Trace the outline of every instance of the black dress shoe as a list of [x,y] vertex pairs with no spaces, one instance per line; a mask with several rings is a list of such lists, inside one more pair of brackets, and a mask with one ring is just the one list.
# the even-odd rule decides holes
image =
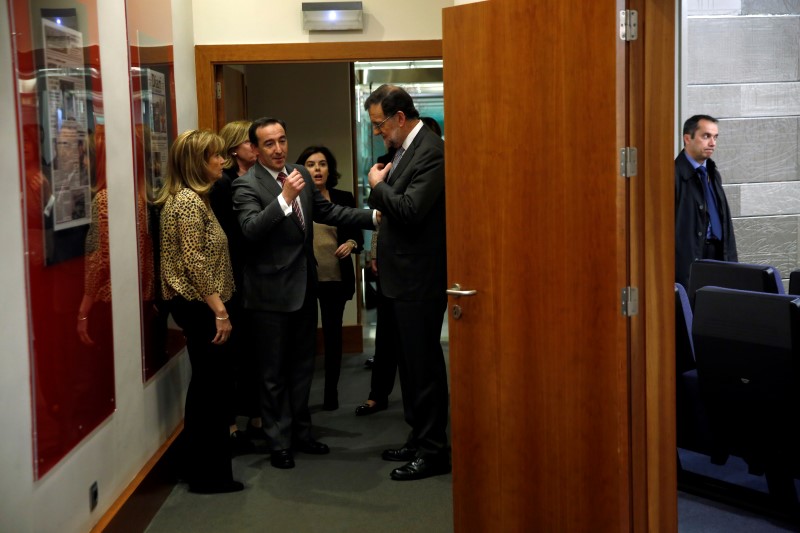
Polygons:
[[401,467],[393,470],[390,475],[391,479],[401,481],[422,479],[433,476],[447,474],[451,472],[451,466],[448,459],[435,457],[417,457],[412,461]]
[[192,483],[189,487],[189,492],[200,494],[212,494],[238,492],[244,490],[244,485],[240,482],[231,480],[226,482],[206,483]]
[[270,463],[273,467],[281,469],[290,469],[295,467],[295,465],[291,451],[287,449],[277,450],[271,452]]
[[372,369],[374,365],[374,355],[365,360],[364,367],[367,369]]
[[417,449],[405,446],[398,449],[387,449],[382,452],[382,459],[388,461],[411,461],[416,458]]
[[326,444],[313,440],[308,440],[306,441],[302,441],[296,444],[295,449],[306,454],[321,455],[329,454],[330,450]]
[[377,402],[373,405],[366,403],[358,406],[355,411],[356,416],[365,416],[370,415],[388,408],[388,400],[383,402]]

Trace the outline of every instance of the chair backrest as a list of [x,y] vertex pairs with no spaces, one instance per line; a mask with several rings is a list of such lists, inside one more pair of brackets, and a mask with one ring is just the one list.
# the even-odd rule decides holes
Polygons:
[[676,375],[679,376],[684,372],[696,368],[693,342],[691,333],[692,329],[692,310],[689,304],[688,297],[685,289],[680,283],[675,283],[675,307],[676,353]]
[[707,286],[712,286],[778,294],[785,294],[779,271],[772,266],[720,261],[704,259],[691,263],[689,285],[687,289],[690,304],[694,309],[695,295],[698,289]]
[[790,273],[789,282],[789,288],[788,293],[794,295],[800,295],[800,270],[795,270]]
[[697,291],[693,319],[695,355],[701,395],[706,406],[715,452],[722,454],[729,453],[744,458],[753,469],[767,469],[797,463],[797,440],[794,435],[800,410],[800,390],[797,365],[800,361],[800,297],[705,286]]

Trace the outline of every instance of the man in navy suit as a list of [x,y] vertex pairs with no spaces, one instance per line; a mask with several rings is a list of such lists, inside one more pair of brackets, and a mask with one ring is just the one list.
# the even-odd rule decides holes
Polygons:
[[244,236],[250,242],[245,260],[243,278],[242,299],[253,333],[253,345],[259,347],[259,353],[255,355],[259,370],[261,410],[273,468],[294,468],[294,451],[315,454],[329,453],[328,447],[312,438],[308,402],[313,371],[317,318],[316,286],[318,281],[313,247],[313,221],[335,226],[350,225],[365,229],[375,229],[378,214],[373,211],[340,206],[327,201],[315,186],[309,173],[303,166],[287,164],[288,144],[285,122],[274,118],[262,118],[252,122],[248,136],[258,152],[258,163],[233,183],[233,202]]
[[409,94],[401,88],[383,84],[366,99],[365,108],[369,114],[374,134],[382,136],[387,149],[397,149],[392,162],[386,165],[378,163],[369,171],[370,194],[369,205],[382,213],[377,261],[386,313],[380,316],[387,349],[394,350],[400,373],[405,418],[412,429],[408,441],[401,448],[384,450],[384,460],[407,462],[390,473],[393,480],[412,480],[449,473],[451,468],[446,431],[449,401],[446,368],[440,337],[446,306],[446,256],[444,144],[441,138],[423,124]]

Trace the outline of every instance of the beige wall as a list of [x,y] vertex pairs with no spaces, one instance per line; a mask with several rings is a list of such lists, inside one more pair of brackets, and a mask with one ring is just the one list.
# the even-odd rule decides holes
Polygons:
[[322,32],[310,33],[302,29],[302,0],[239,0],[222,4],[216,0],[193,0],[195,44],[272,43],[413,40],[441,39],[441,10],[454,4],[453,0],[405,0],[401,2],[384,0],[363,0],[364,22],[364,31]]
[[[97,0],[108,161],[111,255],[115,356],[116,412],[40,480],[33,481],[32,422],[28,326],[27,322],[19,157],[16,129],[13,75],[7,1],[0,9],[0,124],[10,126],[0,129],[0,159],[5,163],[6,175],[0,182],[0,262],[2,314],[0,324],[0,425],[4,430],[0,445],[0,530],[18,533],[87,532],[104,514],[181,420],[189,369],[188,360],[183,354],[146,384],[141,381],[140,327],[138,301],[138,285],[125,0]],[[452,0],[364,1],[366,24],[364,32],[334,32],[310,35],[302,31],[300,0],[228,0],[223,7],[215,0],[171,0],[178,131],[197,127],[194,44],[441,39],[441,8],[453,5]],[[350,154],[350,135],[330,126],[327,119],[338,125],[345,107],[325,105],[324,98],[316,114],[289,116],[293,156],[308,142],[326,142],[339,154]],[[89,485],[98,481],[100,502],[94,511],[89,511]],[[309,82],[301,79],[295,87],[300,92]],[[351,164],[346,155],[341,158],[346,167]],[[155,38],[162,33],[161,29],[153,31]]]
[[[109,225],[114,328],[115,412],[40,480],[33,480],[32,419],[28,326],[27,321],[19,165],[15,115],[8,15],[6,7],[0,8],[0,123],[7,127],[0,129],[0,157],[6,166],[6,177],[0,181],[0,250],[0,273],[4,279],[0,293],[3,308],[0,324],[0,425],[4,430],[0,445],[0,531],[17,533],[88,532],[180,423],[189,372],[188,359],[182,354],[146,384],[142,383],[138,280],[129,83],[125,2],[121,0],[98,0],[97,7],[106,132],[109,209]],[[195,127],[197,120],[191,22],[175,29],[176,84],[179,128]],[[191,1],[173,0],[173,20],[191,21]],[[99,503],[92,513],[89,508],[89,487],[95,480],[99,486]]]

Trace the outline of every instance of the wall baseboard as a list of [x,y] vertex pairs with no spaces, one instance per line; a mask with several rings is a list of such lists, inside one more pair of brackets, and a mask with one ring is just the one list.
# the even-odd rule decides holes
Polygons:
[[181,421],[173,432],[150,459],[92,529],[91,533],[103,532],[107,533],[145,531],[151,521],[171,492],[178,480],[168,451],[183,430],[183,421]]

